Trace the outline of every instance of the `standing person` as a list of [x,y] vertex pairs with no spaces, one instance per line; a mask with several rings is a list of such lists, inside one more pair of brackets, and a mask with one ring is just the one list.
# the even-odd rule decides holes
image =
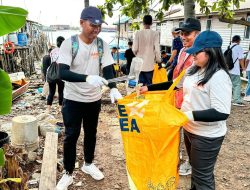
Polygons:
[[230,47],[232,50],[232,56],[234,64],[234,68],[229,71],[231,78],[233,86],[233,93],[232,104],[236,106],[245,106],[245,105],[242,100],[241,95],[241,88],[240,69],[240,65],[244,71],[245,67],[244,62],[244,52],[242,48],[239,44],[240,44],[241,39],[239,35],[235,35],[232,39],[232,43],[230,46]]
[[135,56],[139,57],[143,59],[143,63],[140,75],[139,76],[139,82],[144,84],[142,85],[148,85],[152,84],[152,81],[154,66],[155,61],[159,63],[161,62],[160,51],[159,37],[159,33],[158,32],[151,29],[150,28],[152,24],[152,16],[150,15],[145,15],[143,19],[143,21],[144,29],[136,33],[132,49],[135,55]]
[[[96,180],[100,180],[104,178],[103,173],[97,168],[93,162],[96,143],[96,137],[99,113],[101,109],[101,85],[107,85],[111,88],[110,93],[111,102],[122,97],[117,88],[115,83],[108,83],[107,79],[113,78],[113,59],[107,43],[103,42],[103,52],[100,56],[97,39],[97,35],[100,33],[102,23],[103,23],[101,11],[95,7],[91,6],[83,9],[80,19],[80,25],[83,31],[78,35],[79,47],[78,52],[74,60],[72,60],[72,43],[70,38],[64,41],[60,49],[59,56],[59,72],[61,79],[65,80],[64,101],[62,112],[65,129],[64,148],[63,159],[65,172],[57,185],[57,190],[66,190],[69,185],[73,183],[73,179],[72,174],[75,166],[76,154],[76,145],[81,129],[82,122],[83,122],[84,136],[84,163],[81,169],[84,173],[88,174]],[[100,77],[100,66],[102,67],[102,71],[104,78]],[[101,58],[101,64],[99,61],[99,55]]]
[[180,37],[180,30],[178,30],[176,31],[177,28],[175,26],[172,30],[172,35],[174,39],[173,39],[172,43],[172,47],[171,56],[168,61],[168,64],[166,65],[171,65],[167,68],[168,72],[168,79],[171,80],[172,80],[173,76],[173,72],[175,68],[175,67],[177,64],[178,58],[180,51],[183,47],[183,44]]
[[133,43],[134,42],[130,41],[128,43],[129,48],[125,51],[124,57],[125,57],[127,61],[126,66],[126,74],[128,75],[130,71],[130,68],[132,60],[135,56],[132,50]]
[[[190,67],[193,63],[193,55],[190,54],[184,51],[192,46],[197,35],[200,33],[201,27],[200,21],[197,19],[191,18],[187,18],[180,28],[175,29],[179,31],[181,31],[181,38],[184,46],[180,51],[177,64],[174,70],[173,77],[173,79],[176,79],[182,71],[184,69],[186,69]],[[165,90],[169,88],[169,87],[172,83],[172,81],[168,81],[170,82],[166,82],[147,86],[145,86],[141,88],[141,92],[165,89]],[[178,84],[178,88],[175,93],[175,104],[176,108],[180,109],[183,101],[183,91],[182,86],[183,80]],[[191,174],[191,167],[188,160],[187,160],[182,164],[181,163],[180,167],[179,171],[180,175],[187,175]],[[182,130],[181,129],[181,144],[183,140],[182,134],[183,134]],[[180,157],[182,157],[182,150],[180,150]]]
[[217,32],[209,31],[204,31],[196,39],[192,48],[188,49],[187,52],[194,55],[194,65],[188,71],[183,84],[184,94],[184,101],[181,110],[187,115],[190,120],[184,127],[184,139],[190,162],[192,166],[191,185],[191,190],[215,190],[214,169],[216,161],[218,155],[227,130],[226,120],[229,116],[231,108],[232,84],[227,68],[221,48],[222,44],[222,38]]
[[[191,183],[191,190],[215,190],[214,169],[217,157],[227,130],[226,124],[226,120],[229,116],[231,108],[232,84],[227,68],[221,48],[222,43],[222,39],[220,35],[213,31],[203,31],[196,39],[192,47],[186,51],[194,56],[194,64],[188,69],[183,83],[184,99],[181,109],[189,119],[189,121],[184,127],[184,141],[192,168]],[[141,92],[147,91],[146,87],[141,88]],[[169,81],[167,85],[172,85]],[[165,85],[164,90],[166,87],[166,82]]]
[[250,51],[249,51],[245,62],[245,66],[248,78],[248,81],[245,94],[244,100],[250,102],[250,63],[249,65],[250,59]]
[[[62,80],[58,79],[54,80],[56,81],[48,82],[49,86],[49,94],[47,98],[47,112],[50,113],[52,104],[56,89],[56,85],[58,88],[58,92],[59,106],[59,110],[61,110],[61,108],[63,100],[63,96],[64,82]],[[64,37],[60,36],[59,36],[56,41],[57,43],[57,47],[52,50],[50,54],[51,59],[51,63],[56,62],[58,65],[59,50],[62,43],[65,39]]]
[[47,71],[48,68],[51,64],[51,59],[50,54],[53,49],[54,48],[49,48],[48,53],[48,54],[43,57],[42,64],[42,77],[45,83],[44,83],[42,95],[41,100],[45,100],[48,98],[46,98],[48,91],[48,84],[46,79]]

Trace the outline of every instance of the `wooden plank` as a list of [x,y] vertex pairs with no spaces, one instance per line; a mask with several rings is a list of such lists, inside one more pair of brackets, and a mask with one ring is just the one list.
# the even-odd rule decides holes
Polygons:
[[40,181],[39,186],[39,190],[54,190],[56,187],[56,179],[57,159],[57,150],[58,138],[58,134],[53,132],[48,132],[46,133],[45,146],[43,156],[43,161],[42,165]]

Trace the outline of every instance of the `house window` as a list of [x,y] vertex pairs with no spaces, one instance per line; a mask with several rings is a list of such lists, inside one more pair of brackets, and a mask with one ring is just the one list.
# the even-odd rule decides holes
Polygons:
[[179,23],[179,27],[181,27],[183,23],[183,21],[180,21]]
[[[245,38],[248,39],[250,38],[250,26],[247,26],[245,32]],[[247,18],[247,22],[248,20],[250,23],[250,16],[248,16]]]
[[206,30],[210,30],[211,28],[211,19],[208,19],[207,22],[206,26]]

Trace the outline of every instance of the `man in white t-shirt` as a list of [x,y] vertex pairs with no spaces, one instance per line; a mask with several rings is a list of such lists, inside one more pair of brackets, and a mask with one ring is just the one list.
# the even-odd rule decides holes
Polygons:
[[[111,89],[110,93],[111,101],[121,98],[121,95],[117,89],[115,83],[108,83],[107,79],[114,78],[112,66],[114,62],[109,49],[108,44],[103,41],[103,52],[100,56],[99,46],[97,42],[97,36],[100,32],[102,23],[103,23],[101,11],[95,7],[87,7],[81,12],[80,23],[82,31],[77,37],[79,42],[78,46],[79,48],[76,57],[72,59],[72,43],[70,38],[64,41],[60,48],[58,61],[59,65],[59,77],[65,81],[64,98],[62,111],[65,128],[64,151],[63,159],[65,172],[61,179],[57,185],[57,190],[66,190],[73,182],[72,174],[75,166],[76,154],[76,144],[81,130],[81,126],[83,122],[84,136],[84,163],[81,169],[84,173],[88,174],[96,180],[100,180],[104,178],[103,174],[93,163],[96,141],[96,137],[99,113],[101,109],[101,85],[108,85]],[[100,63],[101,65],[104,78],[100,77]],[[98,61],[101,55],[101,63]]]
[[247,56],[245,64],[246,72],[248,77],[248,81],[246,89],[245,94],[244,100],[250,102],[250,63],[249,65],[250,61],[250,51],[249,51]]
[[232,101],[233,105],[238,106],[245,106],[243,102],[242,103],[241,92],[241,88],[240,69],[240,65],[244,71],[245,67],[244,62],[244,52],[242,48],[239,44],[240,44],[241,39],[239,35],[235,35],[232,39],[232,44],[229,46],[232,47],[232,54],[233,62],[235,62],[234,65],[233,70],[232,68],[229,72],[231,77],[233,89],[233,96]]
[[141,71],[139,77],[139,82],[144,84],[142,85],[148,85],[152,84],[152,80],[154,67],[154,63],[158,62],[159,63],[161,62],[161,58],[159,38],[159,34],[158,32],[151,29],[150,28],[152,24],[152,16],[150,15],[145,15],[143,18],[143,23],[144,29],[140,31],[136,32],[132,48],[134,55],[143,59],[143,63]]

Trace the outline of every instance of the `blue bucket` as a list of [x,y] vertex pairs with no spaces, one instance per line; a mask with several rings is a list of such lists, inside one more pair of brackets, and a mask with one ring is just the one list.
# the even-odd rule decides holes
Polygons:
[[28,39],[26,34],[24,33],[18,33],[17,37],[18,39],[18,45],[21,46],[27,46],[28,42]]
[[136,86],[136,80],[129,80],[128,85],[128,86],[132,88]]

